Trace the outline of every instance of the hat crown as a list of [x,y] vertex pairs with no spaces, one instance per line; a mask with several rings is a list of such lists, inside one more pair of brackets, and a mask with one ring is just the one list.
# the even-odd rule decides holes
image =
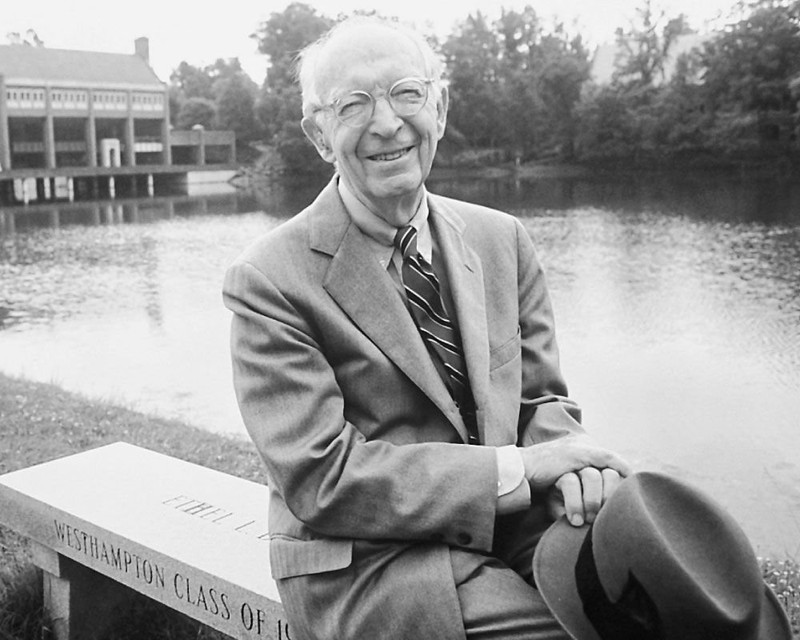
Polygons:
[[598,575],[611,602],[619,602],[633,575],[656,607],[667,639],[683,640],[715,638],[730,640],[751,640],[756,639],[763,586],[759,566],[749,542],[738,524],[718,504],[689,486],[658,474],[640,473],[628,478],[600,512],[591,532]]

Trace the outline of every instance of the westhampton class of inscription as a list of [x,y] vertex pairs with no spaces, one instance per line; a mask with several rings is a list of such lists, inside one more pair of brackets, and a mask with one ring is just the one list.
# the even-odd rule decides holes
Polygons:
[[256,520],[244,517],[233,512],[205,501],[181,494],[164,500],[162,504],[205,521],[225,526],[236,532],[252,536],[260,540],[268,540],[270,532],[262,530],[263,525],[259,525]]
[[[164,597],[171,598],[201,609],[222,620],[241,625],[246,631],[258,636],[267,635],[271,629],[278,640],[291,640],[288,624],[280,619],[273,619],[262,609],[247,602],[237,606],[227,593],[213,586],[204,585],[193,578],[176,571],[170,572],[153,560],[55,518],[53,522],[56,540],[64,546],[133,579],[142,584],[161,593]],[[242,531],[254,521],[238,524]]]
[[146,558],[114,544],[103,540],[91,534],[54,519],[54,526],[57,539],[66,546],[78,552],[95,559],[120,572],[134,577],[138,580],[164,590],[166,581],[164,568]]

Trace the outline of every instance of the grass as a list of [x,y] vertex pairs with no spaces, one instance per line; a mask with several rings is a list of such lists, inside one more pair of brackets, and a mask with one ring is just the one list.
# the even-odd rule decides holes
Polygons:
[[[65,391],[54,385],[37,383],[0,375],[0,474],[121,440],[260,483],[266,481],[262,463],[253,445],[247,440],[218,435],[174,421],[146,415],[107,403],[94,401]],[[27,540],[0,526],[0,640],[39,640],[49,636],[47,621],[43,619],[41,575],[31,563]],[[142,596],[110,632],[109,639],[120,640],[147,638],[170,640],[220,638],[224,636]]]
[[771,587],[789,615],[792,630],[794,638],[800,638],[800,564],[793,559],[787,560],[761,559],[762,573],[767,584]]
[[[53,385],[32,382],[0,374],[0,474],[121,440],[257,482],[266,482],[262,462],[250,441],[215,434],[175,421],[146,415],[108,403],[100,402],[67,392]],[[41,640],[51,635],[43,615],[41,575],[31,563],[26,540],[7,529],[0,527],[0,640]],[[225,636],[142,596],[110,631],[107,640],[132,640],[139,637],[160,640],[218,640]],[[763,576],[789,613],[795,640],[800,638],[800,565],[793,559],[761,559]]]

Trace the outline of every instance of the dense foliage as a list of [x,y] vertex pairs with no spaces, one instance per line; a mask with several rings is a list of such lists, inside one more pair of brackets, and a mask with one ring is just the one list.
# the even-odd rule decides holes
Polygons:
[[291,3],[282,13],[274,13],[259,29],[256,34],[259,50],[267,56],[269,65],[257,105],[257,115],[267,133],[268,139],[275,147],[281,156],[287,168],[293,171],[321,171],[327,166],[319,157],[311,144],[307,142],[300,127],[301,107],[300,91],[294,76],[294,63],[298,53],[306,46],[315,40],[334,24],[334,20],[317,14],[313,8],[302,3]]
[[[694,32],[684,16],[669,17],[653,8],[650,0],[643,0],[631,25],[617,30],[614,73],[603,82],[593,67],[594,54],[578,34],[569,34],[562,24],[545,24],[530,5],[521,11],[503,10],[495,21],[480,12],[466,16],[442,42],[432,41],[445,60],[451,97],[448,131],[441,156],[451,162],[486,158],[491,161],[549,159],[650,164],[760,160],[783,163],[800,155],[800,0],[759,0],[739,4],[738,14],[708,37]],[[300,130],[300,96],[292,70],[297,53],[337,21],[297,1],[263,22],[254,36],[267,62],[264,82],[259,90],[242,72],[237,60],[222,61],[201,70],[183,62],[172,76],[174,122],[179,126],[208,122],[237,131],[237,139],[249,142],[259,140],[277,149],[290,171],[317,170],[324,166]],[[687,51],[686,42],[697,44]]]
[[200,69],[183,61],[170,77],[170,112],[171,122],[177,129],[188,129],[200,125],[207,129],[217,129],[234,130],[237,142],[237,152],[243,160],[248,158],[246,151],[250,143],[263,137],[263,131],[256,118],[255,105],[258,87],[243,70],[237,58],[229,60],[219,59],[213,64]]
[[[678,56],[672,54],[672,45],[691,31],[682,17],[667,21],[661,30],[648,1],[640,12],[638,26],[627,32],[618,31],[619,47],[623,52],[611,83],[604,86],[587,86],[579,108],[576,146],[582,159],[618,159],[657,162],[673,162],[678,159],[703,160],[709,159],[728,160],[788,159],[800,153],[800,123],[798,107],[800,94],[800,1],[762,0],[751,5],[745,13],[691,51]],[[663,72],[670,61],[675,66],[670,75]]]
[[500,18],[491,25],[480,12],[462,22],[441,47],[448,70],[451,96],[450,124],[473,145],[504,149],[519,160],[558,149],[570,150],[575,128],[575,109],[580,97],[581,86],[589,77],[588,53],[579,37],[571,38],[559,24],[548,33],[532,8],[527,7],[521,12],[502,10]]

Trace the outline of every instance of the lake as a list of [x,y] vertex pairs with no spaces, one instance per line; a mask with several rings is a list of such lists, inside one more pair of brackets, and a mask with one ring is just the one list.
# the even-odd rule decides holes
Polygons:
[[[792,182],[705,175],[517,179],[432,179],[430,190],[504,209],[519,217],[533,237],[547,273],[556,314],[563,369],[572,395],[583,407],[585,425],[596,438],[629,458],[638,467],[671,472],[710,491],[740,520],[761,554],[800,557],[800,186]],[[220,291],[224,270],[247,243],[292,215],[313,198],[320,184],[272,184],[253,193],[233,190],[222,193],[0,210],[0,371],[60,385],[67,389],[235,436],[246,436],[233,397],[228,349],[229,314],[222,304]]]

